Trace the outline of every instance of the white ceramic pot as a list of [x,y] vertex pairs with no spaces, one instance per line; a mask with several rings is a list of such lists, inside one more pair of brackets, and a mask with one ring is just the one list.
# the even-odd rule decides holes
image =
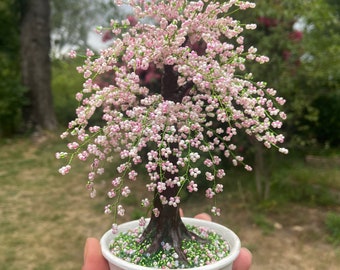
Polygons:
[[[192,268],[187,268],[184,270],[232,270],[232,266],[233,262],[237,257],[239,253],[241,245],[238,236],[232,231],[226,227],[216,223],[204,220],[197,219],[193,218],[182,218],[183,222],[190,225],[203,226],[209,228],[222,236],[223,239],[226,240],[230,247],[230,252],[228,256],[212,264],[200,267]],[[120,258],[115,256],[110,252],[109,247],[110,244],[117,234],[115,236],[110,229],[103,236],[100,241],[103,255],[108,261],[110,266],[110,270],[145,270],[156,269],[154,268],[144,267],[127,262]],[[118,231],[123,232],[138,226],[138,220],[125,223],[118,226]],[[147,218],[147,223],[149,220]]]

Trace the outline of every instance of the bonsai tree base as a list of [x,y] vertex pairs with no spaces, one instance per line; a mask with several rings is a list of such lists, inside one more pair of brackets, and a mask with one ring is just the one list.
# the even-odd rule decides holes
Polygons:
[[[218,234],[228,243],[230,250],[228,256],[222,259],[211,264],[194,268],[184,268],[187,270],[217,270],[221,269],[226,270],[231,270],[233,262],[237,257],[239,253],[241,244],[239,238],[234,232],[227,228],[219,224],[209,221],[191,218],[182,218],[183,222],[188,225],[198,226],[208,228],[209,230],[214,231]],[[112,254],[110,250],[110,245],[114,239],[118,234],[113,234],[111,230],[108,230],[103,236],[100,241],[103,255],[108,261],[110,266],[110,270],[143,270],[157,269],[133,264],[122,259]],[[138,227],[138,220],[129,222],[119,225],[118,232],[125,232],[132,229]],[[149,219],[146,221],[149,222]]]

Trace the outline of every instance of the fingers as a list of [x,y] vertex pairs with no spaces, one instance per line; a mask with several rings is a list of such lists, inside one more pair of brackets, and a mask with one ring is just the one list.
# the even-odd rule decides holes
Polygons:
[[109,270],[109,267],[107,262],[103,256],[102,255],[99,241],[95,238],[88,238],[85,245],[84,252],[84,264],[82,270]]
[[[212,221],[212,219],[210,215],[206,213],[201,213],[197,215],[194,218],[205,220],[210,221]],[[181,218],[182,217],[184,216],[184,213],[181,207],[179,210]]]
[[184,215],[183,209],[181,208],[179,209],[180,217],[183,217]]
[[195,218],[209,221],[212,221],[212,219],[210,215],[206,213],[201,213],[197,215],[196,214]]
[[249,270],[251,266],[252,260],[252,256],[251,252],[247,249],[245,248],[241,248],[239,255],[235,261],[234,261],[232,270]]

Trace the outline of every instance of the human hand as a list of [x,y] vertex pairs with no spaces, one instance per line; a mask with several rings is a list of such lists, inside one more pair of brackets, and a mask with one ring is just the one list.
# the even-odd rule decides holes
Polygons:
[[[82,270],[109,270],[109,266],[108,263],[102,255],[99,241],[95,238],[88,238],[85,245],[84,252],[84,262]],[[233,266],[233,270],[249,270],[251,265],[252,255],[249,250],[245,248],[241,248],[240,253],[236,260],[234,261]],[[203,213],[195,216],[195,218],[211,221],[211,217],[207,214]]]

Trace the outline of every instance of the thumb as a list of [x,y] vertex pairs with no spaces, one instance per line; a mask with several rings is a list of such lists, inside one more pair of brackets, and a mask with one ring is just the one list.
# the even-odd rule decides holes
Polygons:
[[241,248],[238,258],[234,261],[232,270],[249,270],[251,266],[252,260],[252,256],[251,252],[247,249],[245,248]]
[[84,252],[84,262],[82,270],[109,270],[109,267],[107,262],[103,256],[102,256],[100,244],[97,238],[88,238],[85,245]]

